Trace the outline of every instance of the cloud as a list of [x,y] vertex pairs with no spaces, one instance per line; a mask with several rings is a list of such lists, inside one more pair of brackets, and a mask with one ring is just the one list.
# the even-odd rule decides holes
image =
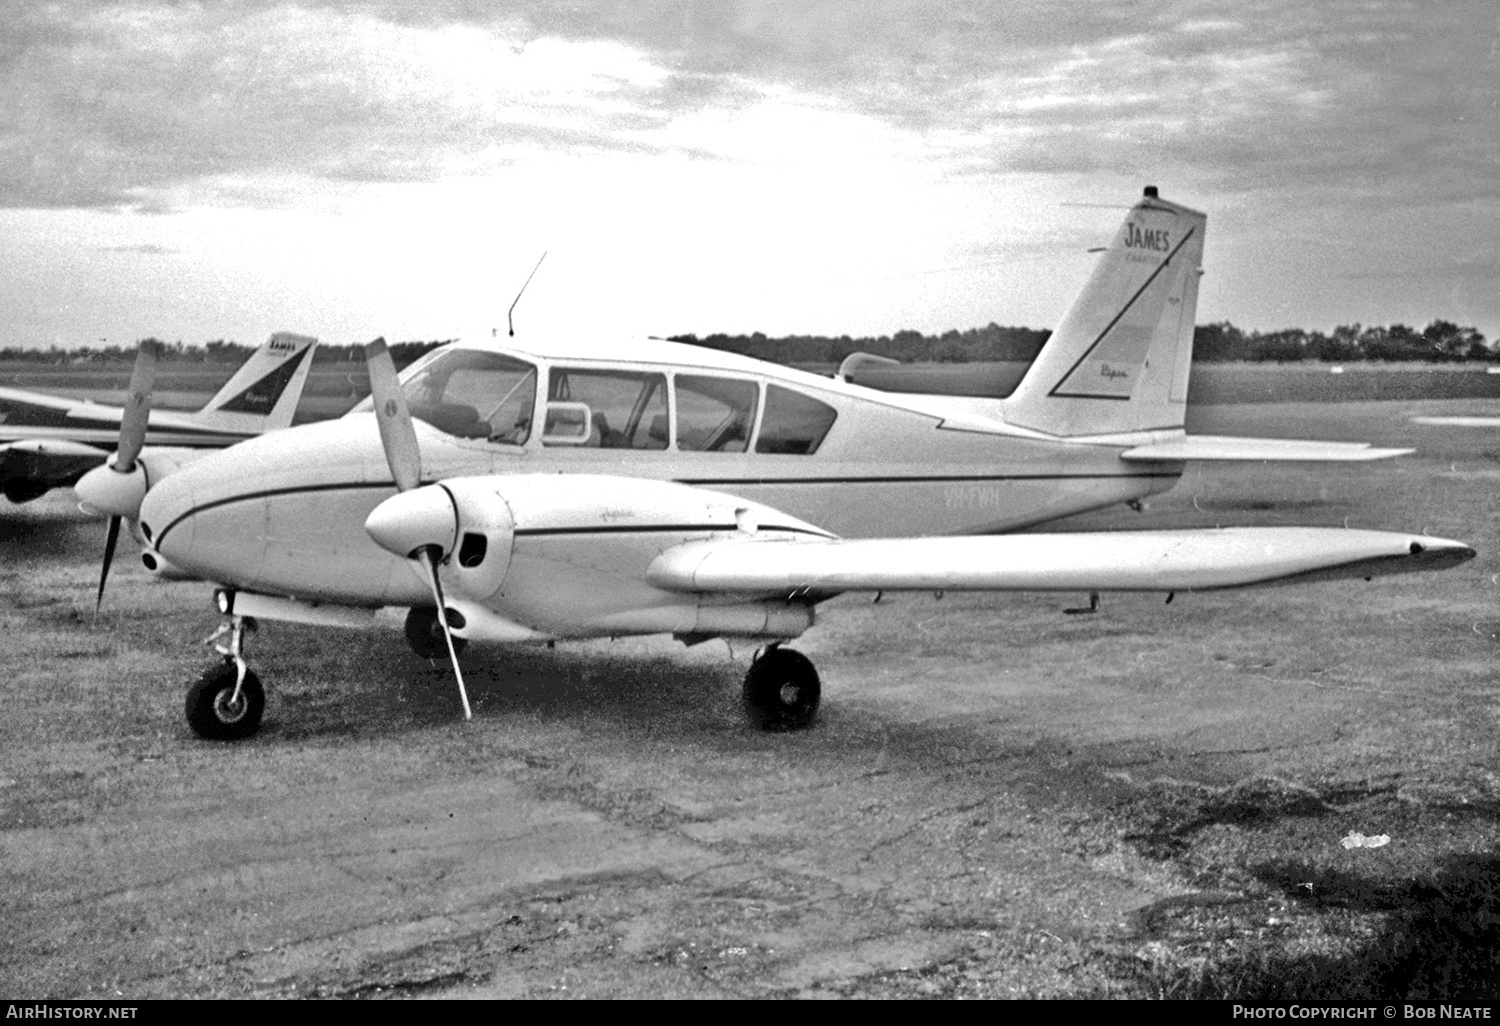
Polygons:
[[[1185,181],[1219,193],[1338,188],[1355,201],[1422,190],[1424,197],[1478,196],[1496,189],[1500,148],[1494,56],[1500,17],[1478,2],[1432,5],[1396,0],[1246,0],[1177,4],[923,2],[919,0],[685,3],[680,0],[519,3],[498,17],[485,5],[462,3],[90,4],[9,4],[0,55],[0,206],[162,208],[189,195],[229,200],[278,193],[246,185],[256,179],[339,184],[425,182],[484,173],[541,155],[623,153],[792,163],[810,151],[837,162],[839,147],[959,173],[1107,174],[1133,180]],[[754,130],[753,147],[735,133]]]
[[629,136],[659,123],[661,116],[639,99],[666,74],[629,47],[612,41],[527,38],[511,27],[452,24],[416,27],[383,20],[360,9],[275,8],[218,10],[176,7],[12,11],[20,29],[0,56],[0,202],[13,206],[113,206],[139,203],[140,193],[218,176],[307,174],[345,180],[414,181],[472,172],[523,149],[634,146]]

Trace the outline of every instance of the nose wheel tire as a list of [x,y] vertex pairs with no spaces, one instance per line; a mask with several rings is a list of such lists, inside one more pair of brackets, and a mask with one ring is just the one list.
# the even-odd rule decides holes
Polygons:
[[[404,634],[412,650],[420,657],[428,660],[448,658],[447,647],[442,627],[437,618],[435,608],[413,607],[409,611],[404,624]],[[467,643],[465,638],[453,637],[454,654],[461,654]]]
[[193,732],[203,738],[213,740],[236,740],[248,737],[257,731],[264,711],[265,695],[259,679],[253,671],[247,670],[237,700],[235,696],[237,671],[232,659],[206,671],[188,691],[185,706],[186,717]]
[[746,712],[753,725],[765,731],[784,732],[806,729],[815,720],[821,693],[820,681],[811,661],[794,650],[772,647],[753,662],[744,681],[743,698]]

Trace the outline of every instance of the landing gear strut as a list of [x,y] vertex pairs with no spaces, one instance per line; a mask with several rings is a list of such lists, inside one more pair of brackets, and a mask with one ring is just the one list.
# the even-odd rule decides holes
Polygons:
[[804,729],[812,724],[816,716],[821,690],[819,678],[810,660],[798,652],[773,645],[759,653],[751,665],[743,684],[743,699],[747,714],[754,725],[766,731],[786,732]]
[[[221,664],[206,671],[200,679],[189,688],[185,704],[185,714],[191,728],[198,736],[212,740],[236,740],[251,736],[257,731],[264,711],[265,700],[264,691],[257,675],[249,669],[242,652],[243,636],[247,629],[254,630],[254,622],[242,616],[231,616],[229,621],[206,640],[204,644],[212,644],[224,658]],[[227,645],[220,641],[226,634],[229,638]]]

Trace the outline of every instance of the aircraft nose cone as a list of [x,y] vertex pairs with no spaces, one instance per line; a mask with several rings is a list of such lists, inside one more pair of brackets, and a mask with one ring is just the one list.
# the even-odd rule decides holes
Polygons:
[[452,497],[442,485],[429,485],[398,494],[378,505],[369,515],[365,522],[366,531],[377,544],[392,553],[407,559],[418,549],[436,546],[446,555],[452,551],[456,542],[458,528],[457,513]]
[[91,469],[75,484],[74,490],[82,508],[89,513],[136,519],[147,491],[147,484],[143,465],[138,462],[130,472],[120,472],[107,463]]

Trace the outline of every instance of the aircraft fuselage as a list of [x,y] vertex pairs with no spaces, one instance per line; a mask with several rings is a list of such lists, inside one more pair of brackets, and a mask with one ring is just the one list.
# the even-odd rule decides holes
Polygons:
[[[894,537],[1001,532],[1165,491],[1179,478],[1181,464],[1130,464],[1118,458],[1126,446],[1038,438],[975,409],[935,397],[891,395],[732,355],[670,344],[661,360],[555,357],[476,346],[470,352],[502,352],[537,373],[518,398],[497,392],[487,398],[521,412],[495,412],[509,436],[492,441],[493,422],[451,434],[419,421],[424,482],[495,475],[501,482],[523,475],[564,475],[592,482],[596,475],[682,485],[681,493],[657,487],[663,502],[610,503],[609,484],[582,489],[515,528],[507,589],[484,600],[553,635],[598,633],[603,617],[683,605],[683,596],[654,588],[644,580],[644,566],[667,547],[737,529],[736,510],[752,509],[757,529],[828,533],[845,537]],[[431,600],[415,564],[388,553],[369,538],[363,525],[373,509],[396,492],[372,414],[356,411],[339,420],[285,430],[209,455],[152,488],[142,509],[142,525],[158,556],[177,570],[239,589],[356,606],[419,605]],[[665,614],[639,623],[620,621],[621,632],[693,631]],[[576,414],[575,436],[531,428]],[[487,415],[485,398],[470,389],[462,416]],[[592,398],[593,441],[585,437],[582,395]],[[422,364],[404,375],[409,393],[434,365]],[[451,410],[427,415],[453,428]],[[623,399],[605,394],[623,380]],[[740,394],[742,427],[733,427]]]

